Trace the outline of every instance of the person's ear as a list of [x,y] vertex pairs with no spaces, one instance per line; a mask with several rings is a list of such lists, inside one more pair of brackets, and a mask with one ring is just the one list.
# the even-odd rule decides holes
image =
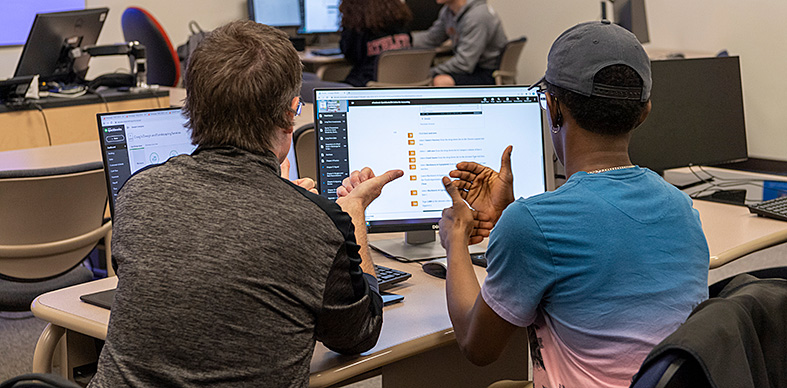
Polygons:
[[558,99],[551,94],[547,92],[545,94],[548,110],[553,127],[558,127],[562,126],[563,122],[563,117],[560,108],[559,104]]
[[297,96],[293,98],[291,102],[291,110],[293,113],[294,116],[294,113],[297,109],[298,105],[300,101],[300,97],[298,96]]
[[637,123],[634,128],[636,128],[644,122],[648,116],[652,109],[652,103],[649,99],[645,108],[641,114]]

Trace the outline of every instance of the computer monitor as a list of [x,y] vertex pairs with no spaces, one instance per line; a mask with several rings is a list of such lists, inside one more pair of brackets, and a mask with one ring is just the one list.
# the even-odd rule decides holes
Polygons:
[[405,0],[406,5],[409,7],[413,15],[413,19],[410,25],[411,30],[416,31],[420,31],[427,30],[437,19],[440,11],[443,5],[438,3],[433,0]]
[[35,17],[37,13],[57,12],[85,9],[85,0],[37,0],[35,1],[4,1],[0,2],[0,41],[0,46],[15,45],[23,45],[29,33]]
[[613,4],[615,23],[634,33],[641,43],[645,43],[649,42],[649,36],[647,20],[645,8],[645,0],[611,0]]
[[341,27],[341,15],[339,11],[340,0],[301,0],[302,4],[303,18],[301,28],[299,33],[305,34],[326,33],[334,33],[339,31]]
[[[536,92],[524,86],[497,87],[316,89],[314,106],[317,135],[318,189],[321,195],[330,199],[337,199],[336,189],[350,172],[369,165],[377,174],[392,169],[404,169],[404,176],[386,186],[382,194],[366,209],[366,224],[370,232],[394,232],[427,231],[425,240],[433,240],[424,244],[408,244],[401,239],[372,242],[374,247],[392,256],[420,259],[444,256],[444,251],[434,238],[442,210],[452,204],[440,181],[461,161],[476,161],[499,171],[502,152],[509,145],[513,145],[512,161],[514,177],[514,194],[518,197],[526,197],[544,192],[546,185],[542,116]],[[411,241],[416,238],[412,232],[408,237]]]
[[297,27],[301,25],[301,19],[300,4],[299,0],[248,0],[249,17],[253,21],[275,27]]
[[633,131],[630,147],[631,161],[660,173],[665,169],[695,165],[710,165],[745,160],[748,156],[739,57],[713,57],[709,58],[652,61],[652,111],[644,123]]
[[110,213],[114,216],[114,203],[119,191],[132,174],[149,165],[162,163],[171,157],[183,154],[191,154],[197,147],[191,143],[190,130],[185,127],[187,119],[182,115],[180,108],[166,108],[125,112],[101,113],[97,114],[99,136],[104,164],[109,196]]
[[40,74],[42,80],[49,80],[70,81],[75,76],[83,79],[87,72],[89,57],[85,55],[71,61],[67,53],[74,48],[95,45],[109,10],[108,7],[75,11],[37,14],[22,52],[14,77]]

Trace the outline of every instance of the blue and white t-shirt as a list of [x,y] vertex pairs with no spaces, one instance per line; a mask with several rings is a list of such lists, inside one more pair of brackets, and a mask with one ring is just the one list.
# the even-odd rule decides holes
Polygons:
[[693,308],[708,297],[707,282],[709,254],[697,211],[693,209],[691,199],[649,170],[636,167],[595,174],[576,172],[559,190],[516,201],[507,208],[491,234],[488,252],[488,276],[482,288],[482,295],[487,304],[506,321],[518,326],[535,325],[538,339],[534,357],[534,386],[541,388],[628,387],[633,375],[651,349],[684,322]]

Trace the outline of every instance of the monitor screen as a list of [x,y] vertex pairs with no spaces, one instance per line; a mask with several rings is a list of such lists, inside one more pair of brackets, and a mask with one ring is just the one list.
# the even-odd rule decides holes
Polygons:
[[171,157],[183,154],[191,154],[197,147],[191,143],[190,130],[185,127],[187,119],[182,115],[180,108],[159,109],[111,113],[101,113],[97,115],[99,135],[108,187],[110,210],[114,216],[114,203],[119,190],[132,174],[149,165],[162,163]]
[[330,33],[339,32],[341,25],[341,16],[339,10],[339,6],[340,0],[301,0],[303,5],[303,21],[300,32],[305,34],[318,33]]
[[545,192],[545,169],[542,114],[535,90],[529,92],[525,86],[506,87],[486,87],[351,89],[315,89],[315,120],[317,132],[318,188],[321,195],[331,199],[336,199],[336,189],[350,172],[369,165],[377,174],[392,169],[404,170],[405,176],[385,186],[382,195],[367,208],[366,219],[369,232],[381,232],[435,229],[443,209],[452,205],[441,181],[461,161],[475,161],[499,171],[502,152],[509,145],[513,145],[512,163],[514,176],[514,194],[521,198]]
[[705,165],[744,160],[748,158],[739,57],[715,57],[713,58],[666,60],[652,61],[652,111],[644,123],[633,131],[630,147],[630,156],[632,162],[661,173],[665,169],[695,165]]
[[409,26],[414,31],[421,31],[426,30],[437,20],[440,10],[443,5],[438,3],[433,0],[406,0],[405,2],[410,9],[413,15],[413,19]]
[[67,80],[73,73],[84,78],[88,67],[89,56],[83,55],[72,63],[68,58],[68,51],[73,48],[95,45],[109,10],[104,8],[77,11],[37,14],[21,55],[14,77],[40,74],[42,80]]
[[11,45],[20,45],[24,44],[37,13],[45,13],[85,9],[85,0],[27,0],[25,1],[6,1],[0,2],[0,27],[0,46]]
[[276,27],[295,27],[300,26],[301,22],[300,4],[299,0],[248,0],[249,15],[250,19],[256,22]]
[[613,0],[615,23],[634,33],[641,43],[645,43],[649,42],[649,34],[645,6],[645,0]]

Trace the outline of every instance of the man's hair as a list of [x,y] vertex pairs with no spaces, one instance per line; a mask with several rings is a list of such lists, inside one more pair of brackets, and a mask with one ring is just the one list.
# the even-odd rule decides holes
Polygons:
[[191,137],[194,144],[205,146],[230,145],[251,151],[260,152],[271,149],[278,128],[288,128],[294,124],[287,112],[292,112],[291,100],[299,95],[302,81],[302,65],[296,52],[286,34],[274,28],[247,20],[231,22],[211,32],[200,44],[190,57],[185,84],[187,91],[183,112],[188,119],[187,126],[192,130]]
[[[609,98],[593,96],[588,97],[545,82],[548,91],[552,94],[569,110],[579,126],[591,132],[607,135],[619,135],[624,134],[634,129],[647,105],[647,102]],[[631,68],[625,65],[613,65],[604,68],[597,72],[594,78],[594,83],[614,86],[641,87],[643,82],[640,76]]]

